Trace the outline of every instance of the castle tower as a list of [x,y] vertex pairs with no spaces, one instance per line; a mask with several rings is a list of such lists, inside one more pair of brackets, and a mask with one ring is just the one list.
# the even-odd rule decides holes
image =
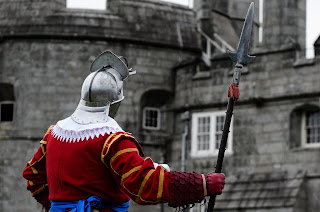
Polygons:
[[291,43],[300,45],[301,52],[304,52],[306,39],[305,37],[306,33],[306,0],[265,0],[263,7],[264,11],[263,24],[263,38],[262,45],[263,47],[272,49],[280,47]]

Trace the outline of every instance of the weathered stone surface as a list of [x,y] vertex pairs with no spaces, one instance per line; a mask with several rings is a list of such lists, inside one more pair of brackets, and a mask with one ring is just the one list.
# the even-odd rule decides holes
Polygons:
[[[106,48],[126,57],[130,66],[137,70],[137,75],[130,76],[124,86],[124,99],[117,120],[124,129],[132,133],[140,141],[147,156],[151,156],[155,162],[168,163],[174,171],[181,168],[181,140],[184,127],[180,118],[185,109],[191,112],[225,110],[227,102],[227,88],[231,82],[234,65],[227,55],[215,52],[211,68],[202,72],[197,71],[200,54],[200,40],[194,28],[196,24],[209,25],[207,30],[217,33],[235,48],[241,30],[243,17],[251,0],[231,1],[195,1],[195,13],[190,9],[182,6],[150,0],[129,1],[125,0],[109,0],[106,11],[66,9],[64,0],[46,1],[9,0],[0,2],[0,83],[11,83],[15,89],[14,122],[0,123],[1,154],[0,159],[0,211],[35,211],[41,209],[25,190],[25,182],[21,176],[22,169],[38,147],[38,143],[48,126],[70,115],[78,104],[82,81],[87,76],[91,61]],[[267,0],[264,9],[264,38],[262,43],[257,43],[257,25],[255,25],[250,53],[257,56],[242,75],[240,86],[240,98],[234,109],[233,154],[225,156],[223,170],[228,176],[224,194],[218,200],[217,211],[251,211],[266,212],[276,211],[283,212],[316,212],[319,207],[320,148],[301,148],[301,140],[291,138],[301,135],[292,131],[300,127],[292,128],[297,109],[310,105],[319,108],[320,87],[319,56],[307,63],[296,57],[299,48],[304,49],[305,1],[283,0]],[[161,102],[162,118],[160,131],[142,129],[142,110],[144,106],[154,104],[157,99]],[[212,171],[217,157],[190,158],[191,127],[187,139],[187,171],[207,173]],[[174,211],[164,206],[140,207],[132,204],[131,211],[162,211]],[[296,175],[298,170],[304,173],[305,178]],[[202,18],[212,20],[199,23]],[[320,44],[317,40],[316,53]],[[259,16],[256,9],[256,23]]]
[[8,210],[20,212],[25,212],[40,211],[41,209],[40,205],[31,197],[30,193],[25,191],[26,185],[27,182],[22,178],[22,171],[27,162],[31,159],[32,156],[39,146],[39,142],[32,141],[28,140],[0,140],[0,184],[1,188],[0,197],[0,210],[4,211]]

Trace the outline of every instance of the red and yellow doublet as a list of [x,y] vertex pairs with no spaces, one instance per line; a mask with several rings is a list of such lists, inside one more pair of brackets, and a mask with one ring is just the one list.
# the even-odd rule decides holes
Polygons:
[[[122,132],[113,133],[78,141],[66,142],[54,137],[51,132],[53,127],[50,127],[44,137],[38,150],[35,154],[31,161],[29,161],[24,169],[23,176],[28,180],[27,189],[30,190],[32,196],[36,197],[45,191],[48,184],[49,192],[49,199],[60,201],[74,201],[82,199],[86,199],[93,195],[103,198],[108,204],[121,204],[129,201],[130,198],[139,204],[155,204],[163,202],[168,202],[173,206],[177,206],[198,201],[204,197],[204,190],[203,186],[196,186],[196,193],[188,192],[188,185],[193,192],[194,188],[191,185],[202,185],[202,179],[201,175],[195,173],[191,174],[193,178],[192,182],[184,181],[184,176],[177,172],[169,172],[160,165],[155,169],[151,158],[142,159],[143,153],[141,147],[134,137],[129,134]],[[179,189],[186,189],[181,200],[180,196]],[[110,209],[100,209],[100,211],[110,211]],[[189,175],[186,179],[191,179]],[[187,201],[182,199],[187,197]]]

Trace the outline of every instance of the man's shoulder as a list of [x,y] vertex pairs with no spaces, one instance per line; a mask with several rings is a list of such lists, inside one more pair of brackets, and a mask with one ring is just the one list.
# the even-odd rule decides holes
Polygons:
[[145,156],[144,155],[142,148],[139,143],[130,133],[124,132],[117,132],[108,135],[103,147],[103,150],[104,154],[108,154],[108,153],[113,145],[119,142],[126,142],[130,141],[133,142],[139,151],[139,155],[141,156]]

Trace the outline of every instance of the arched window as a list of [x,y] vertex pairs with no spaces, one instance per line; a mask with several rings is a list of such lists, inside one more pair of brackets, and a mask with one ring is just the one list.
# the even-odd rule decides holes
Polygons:
[[290,135],[289,148],[297,148],[301,147],[303,148],[316,147],[320,147],[320,108],[315,105],[304,105],[297,108],[291,113],[290,120]]
[[163,107],[167,105],[171,98],[171,96],[170,92],[163,90],[152,90],[148,91],[143,95],[141,99],[142,113],[142,129],[149,130],[159,130],[161,129],[166,130],[162,126],[162,120],[166,118],[165,117],[162,111]]
[[13,121],[14,103],[15,99],[14,96],[14,92],[13,85],[6,83],[0,83],[0,122],[9,122]]
[[143,110],[143,123],[142,125],[144,129],[150,129],[159,130],[160,128],[161,112],[159,108],[155,107],[144,107]]

